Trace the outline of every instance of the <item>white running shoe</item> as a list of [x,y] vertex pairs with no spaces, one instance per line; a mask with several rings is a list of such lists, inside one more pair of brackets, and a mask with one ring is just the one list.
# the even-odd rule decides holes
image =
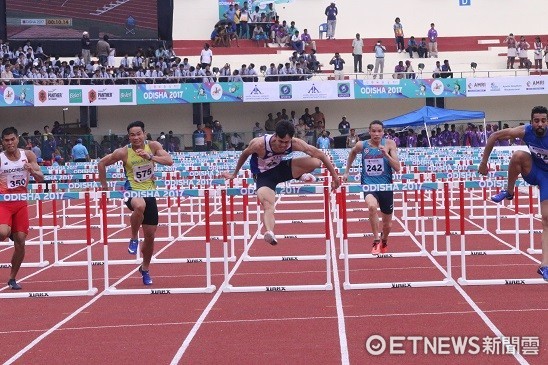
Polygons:
[[271,231],[266,231],[264,235],[264,240],[268,243],[272,245],[277,245],[277,240],[275,234]]
[[312,183],[317,181],[316,177],[312,174],[310,173],[306,173],[300,176],[299,181],[307,183]]

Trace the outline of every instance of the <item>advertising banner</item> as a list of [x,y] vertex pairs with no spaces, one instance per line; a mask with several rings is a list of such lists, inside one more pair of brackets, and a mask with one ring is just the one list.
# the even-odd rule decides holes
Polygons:
[[367,98],[371,99],[386,98],[416,98],[439,97],[466,97],[466,79],[458,78],[437,78],[435,79],[375,79],[355,80],[354,89],[355,99],[362,99]]
[[248,82],[243,85],[244,102],[286,101],[319,100],[350,100],[354,99],[354,90],[353,81],[345,80],[335,81],[299,81],[277,82]]
[[242,102],[242,82],[224,82],[222,83],[204,83],[164,84],[141,84],[137,86],[137,105],[163,104],[203,103],[222,102]]
[[62,85],[45,85],[43,86],[34,86],[34,92],[35,106],[97,106],[136,105],[136,91],[134,85],[70,85],[66,86]]
[[466,86],[468,97],[495,96],[514,95],[523,95],[546,94],[548,93],[548,76],[519,76],[517,77],[476,78],[468,78]]
[[34,98],[33,85],[2,85],[0,88],[0,107],[34,106]]

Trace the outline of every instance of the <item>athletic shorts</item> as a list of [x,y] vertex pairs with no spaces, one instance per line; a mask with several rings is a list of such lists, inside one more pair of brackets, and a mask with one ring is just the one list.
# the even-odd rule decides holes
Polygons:
[[526,175],[522,175],[524,179],[528,184],[532,185],[536,185],[539,187],[540,195],[540,201],[548,200],[548,171],[541,170],[533,161],[531,171]]
[[9,202],[0,202],[0,225],[7,225],[11,227],[11,233],[19,232],[23,232],[28,235],[29,227],[29,222],[28,205],[26,201],[11,201]]
[[254,175],[257,190],[262,187],[265,186],[275,191],[277,184],[283,182],[288,181],[293,179],[291,165],[291,159],[286,160],[282,160],[279,165],[273,168],[261,173]]
[[377,199],[381,212],[385,214],[392,214],[393,212],[393,191],[379,191],[375,192],[370,192],[364,193],[364,200],[367,195],[372,195]]
[[[144,197],[146,205],[144,212],[144,218],[142,224],[149,225],[153,225],[158,226],[158,209],[157,205],[156,198],[152,197]],[[132,197],[125,201],[126,206],[132,211],[133,211],[131,204]]]

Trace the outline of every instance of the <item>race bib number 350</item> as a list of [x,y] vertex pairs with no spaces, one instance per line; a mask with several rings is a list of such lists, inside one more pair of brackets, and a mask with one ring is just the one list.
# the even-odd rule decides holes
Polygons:
[[20,187],[25,187],[27,183],[27,178],[25,175],[21,174],[10,174],[9,176],[8,174],[7,184],[8,189],[14,189]]

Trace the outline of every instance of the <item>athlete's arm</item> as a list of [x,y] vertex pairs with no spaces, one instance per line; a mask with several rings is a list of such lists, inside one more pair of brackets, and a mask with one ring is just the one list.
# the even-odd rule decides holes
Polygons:
[[121,147],[112,152],[112,153],[105,156],[99,161],[98,166],[98,170],[99,180],[104,190],[108,188],[106,176],[106,167],[111,165],[119,161],[122,161],[127,155],[127,147]]
[[170,154],[166,151],[165,151],[160,143],[156,141],[148,142],[152,152],[152,154],[149,154],[148,160],[164,165],[170,166],[173,165],[173,160]]
[[292,140],[292,149],[296,151],[301,151],[312,157],[319,159],[329,171],[333,179],[332,184],[332,188],[335,189],[340,185],[339,177],[334,167],[331,163],[327,156],[324,152],[300,139],[294,138]]
[[233,173],[227,172],[223,172],[222,176],[227,179],[231,179],[236,178],[240,169],[247,160],[249,156],[250,156],[254,153],[261,154],[262,151],[264,151],[264,137],[258,137],[251,140],[251,141],[246,149],[243,150],[238,160],[235,168]]
[[479,166],[478,172],[483,175],[486,175],[488,172],[487,164],[488,160],[496,141],[503,139],[518,138],[523,139],[525,132],[525,125],[503,129],[493,133],[488,139],[485,146],[481,162]]
[[387,140],[385,146],[380,146],[381,151],[382,151],[384,156],[388,161],[393,170],[397,173],[399,173],[401,167],[400,164],[399,158],[397,152],[397,147],[394,141],[392,140]]
[[347,162],[344,175],[343,174],[343,179],[346,183],[348,180],[349,172],[352,165],[357,155],[363,148],[363,143],[364,142],[360,141],[355,144],[355,145],[350,151],[347,160]]
[[37,163],[37,159],[35,154],[31,151],[27,150],[24,150],[28,162],[24,165],[24,167],[30,174],[34,179],[37,182],[43,182],[44,180],[44,175],[40,167]]

